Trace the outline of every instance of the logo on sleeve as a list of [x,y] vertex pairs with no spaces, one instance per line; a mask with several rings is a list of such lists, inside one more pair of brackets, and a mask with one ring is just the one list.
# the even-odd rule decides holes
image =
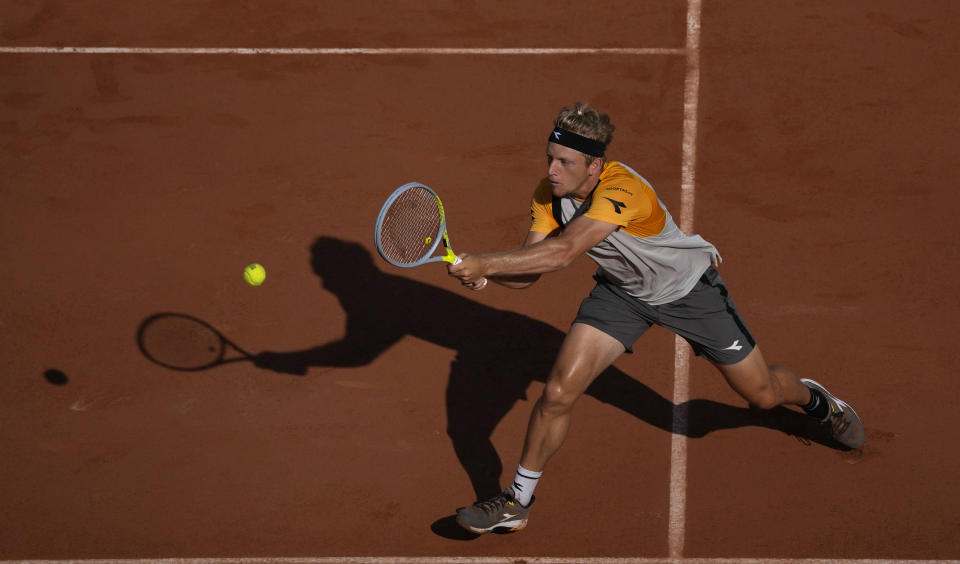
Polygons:
[[612,203],[614,207],[616,214],[621,214],[621,208],[625,208],[627,206],[622,202],[618,201],[608,197],[603,197]]

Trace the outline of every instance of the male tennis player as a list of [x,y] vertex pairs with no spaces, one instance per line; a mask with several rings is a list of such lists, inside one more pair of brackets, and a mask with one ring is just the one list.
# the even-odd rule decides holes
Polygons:
[[472,532],[483,533],[499,528],[518,530],[526,526],[537,483],[550,458],[558,451],[568,431],[572,407],[591,382],[652,325],[660,325],[687,339],[695,353],[715,365],[731,387],[750,404],[767,410],[783,404],[797,406],[826,425],[839,443],[853,449],[864,443],[864,426],[853,409],[813,380],[798,378],[790,368],[780,365],[768,366],[715,268],[721,260],[715,247],[701,237],[682,233],[648,182],[626,165],[604,157],[614,129],[607,115],[579,102],[571,109],[564,108],[555,120],[546,145],[547,176],[536,187],[532,200],[532,225],[521,248],[501,253],[480,255],[461,254],[462,262],[447,269],[466,286],[478,290],[483,277],[510,288],[523,288],[535,283],[541,274],[564,268],[584,252],[598,264],[595,289],[582,301],[579,312],[563,342],[544,389],[533,408],[518,468],[513,483],[502,494],[457,511],[457,523]]

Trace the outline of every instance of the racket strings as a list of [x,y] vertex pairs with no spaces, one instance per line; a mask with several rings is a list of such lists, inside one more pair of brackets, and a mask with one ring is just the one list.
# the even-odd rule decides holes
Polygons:
[[443,218],[436,198],[432,192],[422,187],[415,186],[406,190],[391,204],[384,217],[380,230],[381,251],[390,259],[400,263],[412,263],[426,257],[432,250],[440,233],[443,222]]

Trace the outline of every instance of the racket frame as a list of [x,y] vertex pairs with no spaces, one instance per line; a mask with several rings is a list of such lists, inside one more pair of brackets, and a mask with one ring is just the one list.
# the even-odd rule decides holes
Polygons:
[[[433,262],[445,262],[456,265],[460,260],[451,248],[447,233],[445,213],[442,202],[436,192],[428,186],[419,182],[409,182],[397,188],[386,200],[380,210],[375,226],[375,244],[378,252],[384,260],[395,266],[403,268],[410,268]],[[382,249],[381,230],[383,223],[390,208],[397,199],[405,192],[414,188],[423,188],[435,198],[439,212],[440,222],[437,234],[433,237],[433,241],[428,251],[418,260],[411,262],[399,262],[388,256]],[[440,255],[434,254],[441,243],[444,245],[445,253]]]

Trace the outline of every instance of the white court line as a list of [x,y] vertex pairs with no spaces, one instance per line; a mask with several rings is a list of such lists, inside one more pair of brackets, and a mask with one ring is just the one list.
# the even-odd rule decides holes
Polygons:
[[391,47],[377,48],[213,48],[189,47],[88,47],[66,46],[38,46],[32,47],[0,46],[0,53],[15,54],[143,54],[166,55],[493,55],[498,56],[513,55],[683,55],[686,51],[682,48],[471,48],[467,47],[439,48],[395,48]]
[[[687,475],[687,444],[690,355],[689,346],[681,336],[675,335],[675,355],[673,400],[674,405],[671,442],[669,517],[668,528],[668,548],[670,557],[675,560],[682,557],[685,541],[685,526]],[[682,137],[681,172],[681,195],[680,228],[687,233],[693,233],[699,85],[699,51],[701,20],[701,0],[689,0],[687,5],[686,28],[686,67],[683,96],[684,114]]]

